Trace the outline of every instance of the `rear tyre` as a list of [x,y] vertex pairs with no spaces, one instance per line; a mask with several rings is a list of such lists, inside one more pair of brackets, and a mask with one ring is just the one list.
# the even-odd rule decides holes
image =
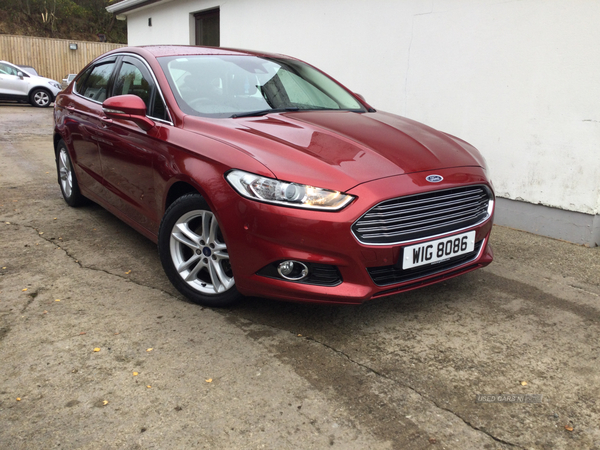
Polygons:
[[62,194],[64,199],[69,206],[74,207],[80,206],[87,203],[87,199],[81,194],[76,176],[74,172],[69,154],[65,142],[61,139],[57,145],[56,154],[56,160],[58,179]]
[[215,215],[213,214],[205,200],[198,194],[187,194],[176,200],[167,210],[160,225],[158,241],[158,250],[163,268],[170,281],[182,294],[195,303],[215,307],[230,306],[242,298],[236,287],[229,259],[228,250]]
[[34,89],[30,95],[30,104],[35,107],[47,107],[51,104],[52,100],[52,96],[47,90],[43,89]]

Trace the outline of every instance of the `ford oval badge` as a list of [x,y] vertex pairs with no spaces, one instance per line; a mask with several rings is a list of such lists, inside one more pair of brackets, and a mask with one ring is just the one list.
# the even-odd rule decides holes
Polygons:
[[435,183],[441,182],[443,179],[443,177],[439,175],[430,175],[426,177],[426,179],[428,182]]

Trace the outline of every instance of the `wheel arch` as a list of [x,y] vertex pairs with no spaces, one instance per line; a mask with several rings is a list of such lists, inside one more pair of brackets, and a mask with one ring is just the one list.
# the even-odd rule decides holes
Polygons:
[[187,181],[179,180],[173,183],[169,188],[164,201],[163,211],[165,211],[179,198],[187,194],[196,193],[200,195],[208,202],[205,194],[198,189],[198,187]]
[[50,103],[51,103],[55,100],[55,96],[52,91],[48,88],[44,86],[35,86],[30,89],[28,96],[31,102],[33,95],[35,91],[40,90],[47,92],[50,98]]
[[[231,205],[233,198],[239,195],[232,190],[228,195],[224,195],[223,186],[215,182],[217,178],[223,177],[207,177],[201,181],[194,178],[183,177],[173,181],[171,185],[166,189],[163,204],[163,209],[161,213],[163,219],[167,211],[176,200],[188,194],[198,194],[207,204],[211,212],[216,216],[217,220],[221,227],[221,231],[227,241],[230,233],[230,223],[222,215],[224,209]],[[227,184],[226,180],[222,179],[222,184]]]
[[219,201],[216,200],[223,197],[219,194],[227,183],[224,178],[223,173],[227,168],[221,164],[210,164],[198,158],[191,157],[187,157],[182,160],[175,161],[175,165],[184,171],[177,173],[173,173],[170,179],[165,183],[164,188],[160,189],[163,193],[162,204],[162,213],[163,215],[175,200],[189,193],[197,193],[206,201],[213,212],[217,209]]
[[[226,241],[220,233],[218,220],[205,199],[191,184],[181,182],[174,183],[170,191],[172,203],[165,214],[159,232],[157,246],[160,259],[165,273],[176,289],[193,302],[214,307],[228,306],[240,300],[241,296],[235,285],[232,269],[230,264]],[[187,237],[183,240],[174,236],[182,234],[178,224],[184,224],[187,232],[182,233]]]
[[72,142],[68,135],[67,136],[63,135],[60,131],[55,130],[53,134],[53,148],[55,156],[57,158],[58,145],[61,140],[64,142],[68,152],[73,164],[75,164],[76,160],[73,148],[72,147]]
[[66,144],[66,141],[59,132],[54,132],[53,137],[53,144],[54,152],[56,153],[58,146],[58,144],[60,140],[64,140]]

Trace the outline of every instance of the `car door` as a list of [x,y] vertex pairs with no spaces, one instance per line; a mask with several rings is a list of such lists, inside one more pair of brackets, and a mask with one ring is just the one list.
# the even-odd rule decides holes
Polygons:
[[64,121],[73,154],[72,157],[77,176],[81,185],[90,190],[94,194],[103,198],[106,196],[98,145],[101,131],[104,125],[101,119],[104,115],[102,108],[102,102],[108,95],[111,78],[117,62],[117,57],[112,57],[100,61],[87,69],[79,78],[74,87],[74,94],[70,95],[66,101],[61,102],[66,111]]
[[[4,63],[0,63],[0,95],[4,98],[27,98],[28,94],[29,84],[27,79],[29,76],[19,69],[11,65]],[[20,72],[24,75],[19,78],[18,74]]]
[[156,232],[160,219],[157,215],[158,210],[155,189],[154,169],[157,153],[164,145],[164,138],[169,132],[163,128],[170,126],[164,101],[149,68],[141,59],[131,56],[123,56],[115,73],[111,96],[131,94],[139,96],[147,105],[147,115],[155,121],[156,126],[146,132],[132,121],[104,118],[98,142],[103,176],[110,204],[133,220],[152,232]]

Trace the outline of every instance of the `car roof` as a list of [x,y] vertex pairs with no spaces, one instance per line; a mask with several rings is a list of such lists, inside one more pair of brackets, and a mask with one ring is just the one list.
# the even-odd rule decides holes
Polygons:
[[168,56],[182,56],[205,55],[227,55],[250,56],[261,56],[295,59],[288,56],[280,54],[239,49],[216,47],[188,46],[177,45],[158,45],[154,46],[123,47],[108,53],[118,53],[127,52],[136,53],[142,55],[146,55],[150,54],[156,58]]
[[36,70],[31,66],[18,64],[16,64],[6,60],[0,60],[0,63],[5,63],[12,66],[20,68],[28,68]]

